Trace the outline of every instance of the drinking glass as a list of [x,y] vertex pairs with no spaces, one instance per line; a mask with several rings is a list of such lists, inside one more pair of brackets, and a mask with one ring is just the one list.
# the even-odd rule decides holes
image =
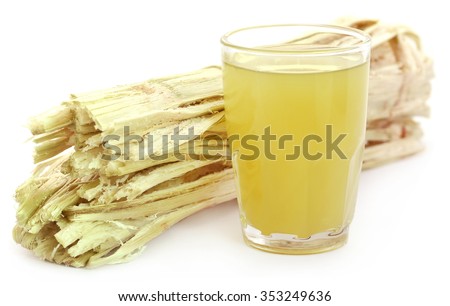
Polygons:
[[222,37],[223,78],[226,126],[235,176],[243,235],[247,244],[262,250],[279,253],[296,254],[317,253],[335,249],[345,244],[354,212],[365,141],[366,118],[370,48],[370,37],[360,30],[330,25],[268,25],[241,29],[230,32]]

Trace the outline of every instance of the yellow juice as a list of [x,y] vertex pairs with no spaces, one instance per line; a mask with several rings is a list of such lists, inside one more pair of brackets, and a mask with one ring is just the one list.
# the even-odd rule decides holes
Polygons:
[[[249,226],[260,231],[262,235],[287,234],[303,238],[308,238],[319,233],[338,233],[350,224],[353,214],[364,145],[366,112],[368,63],[337,69],[329,68],[300,71],[289,71],[273,69],[266,71],[251,70],[224,63],[224,82],[225,110],[228,136],[235,135],[241,140],[232,139],[232,152],[239,194],[239,203],[241,207],[241,217],[244,227]],[[338,139],[340,135],[344,135],[338,145],[345,158],[336,151],[328,152],[331,141]],[[261,136],[269,125],[271,133],[277,137],[268,144]],[[292,141],[279,140],[284,135],[292,135]],[[259,138],[249,137],[244,144],[242,140],[245,135],[254,135]],[[305,137],[308,141],[306,151],[303,145]],[[296,156],[296,146],[302,153]],[[258,157],[254,154],[258,149],[260,153]]]

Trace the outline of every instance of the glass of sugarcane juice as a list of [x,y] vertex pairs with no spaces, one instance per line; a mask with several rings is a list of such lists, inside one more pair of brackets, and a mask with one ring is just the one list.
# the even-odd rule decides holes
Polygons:
[[253,247],[272,252],[294,254],[305,254],[323,252],[340,247],[347,241],[348,229],[353,216],[365,142],[366,115],[370,48],[370,37],[361,31],[341,27],[318,25],[276,25],[247,28],[231,32],[222,37],[223,75],[226,124],[236,181],[244,240]]

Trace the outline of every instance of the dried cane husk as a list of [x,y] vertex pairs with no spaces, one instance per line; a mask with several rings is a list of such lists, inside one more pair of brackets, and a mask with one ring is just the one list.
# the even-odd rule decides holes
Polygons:
[[[102,138],[111,133],[121,133],[125,124],[129,126],[132,133],[144,137],[150,133],[161,136],[177,127],[182,131],[194,126],[199,136],[192,143],[196,155],[201,156],[204,151],[202,138],[218,135],[225,140],[220,69],[215,66],[190,73],[71,96],[63,105],[32,119],[29,124],[36,143],[35,161],[39,163],[31,177],[17,190],[16,198],[19,203],[16,226],[13,233],[15,240],[45,260],[76,267],[91,267],[128,261],[141,252],[147,242],[154,238],[182,219],[200,210],[235,198],[232,169],[222,144],[217,144],[218,157],[214,160],[189,156],[187,141],[181,145],[179,153],[187,158],[180,160],[169,150],[167,159],[156,161],[151,158],[139,160],[139,145],[135,144],[127,161],[122,155],[117,160],[105,162],[101,155],[112,153],[102,145]],[[386,26],[374,20],[345,20],[338,23],[361,29],[371,34],[373,39],[369,94],[367,137],[363,168],[370,168],[418,152],[424,148],[420,140],[422,132],[414,116],[428,116],[427,100],[430,93],[430,80],[433,74],[431,61],[422,53],[418,36],[406,27]],[[57,155],[71,146],[75,151]]]

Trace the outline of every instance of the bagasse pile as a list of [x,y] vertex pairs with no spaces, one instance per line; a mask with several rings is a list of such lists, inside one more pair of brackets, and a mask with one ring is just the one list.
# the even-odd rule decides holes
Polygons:
[[[37,257],[53,262],[78,267],[90,267],[127,261],[142,250],[145,244],[182,219],[200,210],[235,198],[233,176],[230,162],[227,160],[220,67],[210,67],[194,72],[72,96],[59,107],[31,119],[30,129],[34,136],[36,168],[31,177],[15,192],[18,204],[17,221],[13,234],[16,242],[33,251]],[[368,32],[373,36],[369,97],[367,140],[364,162],[364,169],[415,153],[422,149],[420,126],[414,121],[413,116],[426,116],[428,112],[426,101],[429,95],[432,63],[421,51],[418,37],[407,28],[386,26],[374,21],[344,22]],[[124,152],[124,125],[129,128],[130,134],[142,136],[143,153],[137,141],[131,142],[129,152]],[[174,151],[175,144],[169,140],[172,134],[188,135],[191,128],[198,138],[181,140],[179,150],[183,159]],[[115,151],[103,144],[106,135],[121,135],[119,140],[109,141],[122,151],[120,156],[112,155]],[[165,135],[169,135],[168,146],[163,146]],[[206,146],[211,155],[204,154]],[[147,149],[152,144],[152,155]]]

